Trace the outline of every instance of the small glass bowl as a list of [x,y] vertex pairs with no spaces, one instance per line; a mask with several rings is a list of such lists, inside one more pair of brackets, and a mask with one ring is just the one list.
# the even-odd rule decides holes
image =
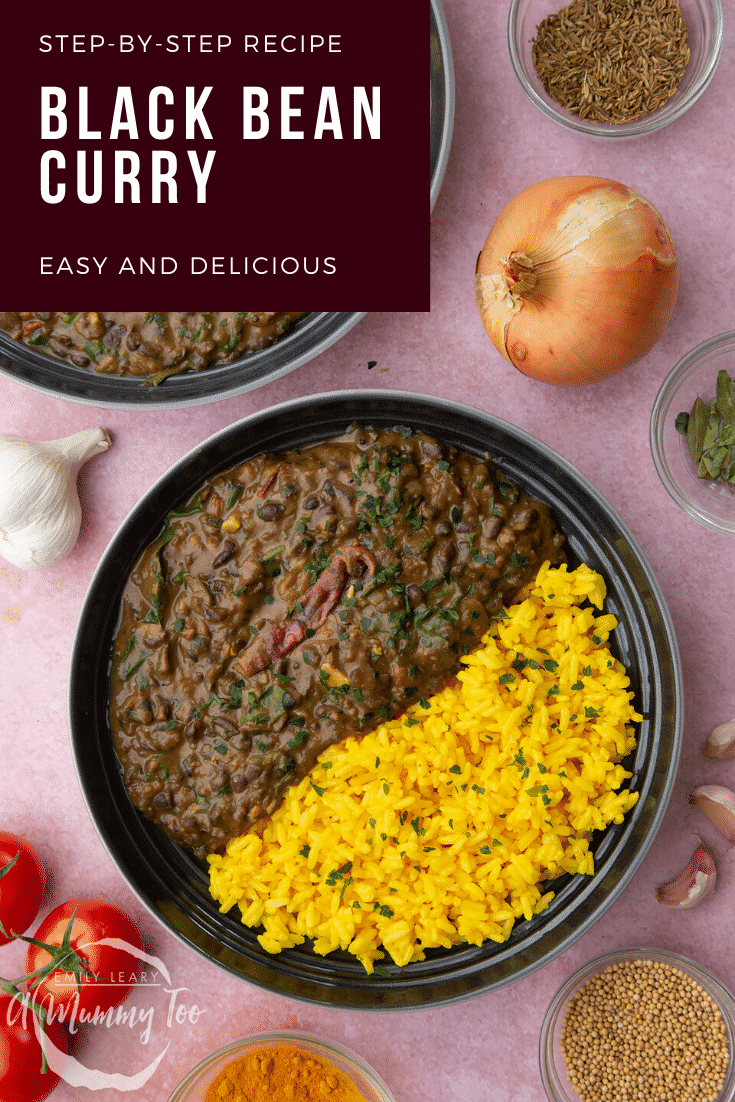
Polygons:
[[735,378],[735,331],[730,331],[707,340],[693,349],[675,365],[658,392],[652,410],[649,434],[653,460],[664,487],[677,504],[690,516],[709,529],[728,536],[735,536],[735,493],[724,483],[700,478],[689,452],[686,437],[675,429],[675,420],[680,412],[690,412],[697,396],[706,402],[714,397],[718,370],[724,369]]
[[539,1046],[539,1058],[541,1078],[548,1099],[552,1102],[580,1102],[579,1096],[567,1079],[566,1070],[560,1044],[561,1031],[568,1006],[573,997],[588,981],[611,965],[629,961],[642,960],[659,962],[681,971],[693,978],[718,1006],[726,1028],[730,1060],[724,1083],[716,1102],[732,1102],[735,1098],[735,1003],[732,996],[710,972],[689,959],[667,950],[642,948],[632,948],[606,954],[588,963],[571,976],[556,993],[546,1013],[541,1030]]
[[533,103],[549,118],[568,129],[602,138],[624,138],[650,133],[678,119],[701,95],[714,75],[723,45],[724,17],[722,0],[678,0],[687,28],[690,59],[678,88],[666,103],[649,115],[625,123],[609,124],[578,118],[550,97],[537,76],[532,57],[532,44],[538,25],[544,18],[561,10],[569,0],[511,0],[508,21],[508,43],[512,65],[523,88]]
[[258,1052],[281,1045],[286,1045],[326,1059],[349,1077],[367,1102],[395,1102],[393,1095],[374,1070],[356,1054],[337,1042],[323,1039],[309,1033],[300,1031],[278,1032],[259,1032],[237,1040],[212,1053],[191,1070],[170,1096],[169,1102],[204,1102],[207,1090],[220,1072],[230,1063],[251,1053]]

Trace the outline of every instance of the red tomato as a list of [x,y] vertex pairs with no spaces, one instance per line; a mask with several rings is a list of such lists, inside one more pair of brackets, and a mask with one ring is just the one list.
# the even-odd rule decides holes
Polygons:
[[[35,1033],[32,1011],[6,994],[0,994],[0,1102],[39,1102],[50,1094],[59,1081],[59,1074],[48,1067],[42,1072],[43,1060],[42,1050]],[[57,1021],[46,1025],[47,1036],[65,1056],[68,1050],[68,1034],[66,1028]]]
[[[53,1015],[68,1009],[74,1017],[83,1011],[93,1014],[96,1008],[102,1013],[123,1001],[139,977],[142,969],[142,960],[125,949],[129,946],[142,951],[143,943],[139,929],[129,916],[115,906],[94,898],[79,898],[64,903],[49,914],[35,932],[34,939],[66,950],[59,955],[56,968],[31,984],[34,998]],[[34,972],[51,961],[51,954],[37,945],[29,945],[26,956],[26,973]],[[117,939],[123,943],[121,947],[98,944],[103,939]],[[94,976],[87,975],[80,971],[80,967],[90,969]],[[69,935],[67,931],[76,910],[76,914]]]
[[39,912],[45,886],[45,869],[35,849],[23,839],[13,834],[0,831],[0,945],[4,945],[13,940],[12,930],[15,934],[24,934]]

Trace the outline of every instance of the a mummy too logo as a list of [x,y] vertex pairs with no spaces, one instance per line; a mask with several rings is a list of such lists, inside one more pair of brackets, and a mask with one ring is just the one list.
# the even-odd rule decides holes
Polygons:
[[[21,1027],[35,1034],[48,1068],[71,1086],[97,1090],[112,1088],[122,1092],[137,1091],[151,1079],[178,1031],[195,1024],[206,1011],[190,1000],[189,988],[175,985],[164,961],[125,939],[109,937],[75,944],[76,956],[70,956],[71,968],[65,972],[63,957],[56,960],[54,971],[43,976],[43,985],[34,987],[32,978],[28,981],[32,991],[18,990],[6,1005],[5,1016],[8,1029]],[[113,1068],[92,1068],[83,1061],[84,1044],[74,1043],[91,1030],[126,1030],[131,1037],[125,1048],[128,1053],[140,1046],[139,1068],[122,1072]],[[109,972],[87,970],[80,960],[108,955],[127,964]],[[71,1052],[59,1046],[59,1029],[48,1028],[58,1022],[66,1031]],[[157,1051],[152,1053],[153,1042]]]

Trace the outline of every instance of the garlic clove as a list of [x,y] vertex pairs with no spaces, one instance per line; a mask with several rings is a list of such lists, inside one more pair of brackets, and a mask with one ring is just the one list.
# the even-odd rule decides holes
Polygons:
[[28,441],[14,435],[0,435],[0,555],[22,569],[33,570],[56,564],[69,553],[77,541],[81,520],[81,511],[76,484],[77,473],[84,462],[109,448],[111,441],[107,432],[100,427],[81,431],[63,439],[40,442]]
[[735,757],[735,718],[714,728],[704,744],[701,751],[704,756],[712,759],[723,760]]
[[716,882],[716,869],[713,854],[707,845],[699,839],[699,844],[693,853],[687,867],[678,878],[659,887],[657,894],[658,900],[662,905],[682,909],[690,908],[708,899],[713,893]]
[[717,785],[705,785],[695,788],[690,797],[690,801],[707,815],[723,836],[731,845],[735,843],[735,793],[723,786]]

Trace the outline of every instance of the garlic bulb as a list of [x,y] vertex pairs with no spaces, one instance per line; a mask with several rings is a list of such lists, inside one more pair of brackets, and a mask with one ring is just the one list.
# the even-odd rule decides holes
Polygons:
[[33,570],[56,564],[69,553],[77,541],[81,520],[81,511],[75,479],[80,468],[88,459],[108,449],[112,440],[103,428],[83,430],[64,439],[41,442],[28,441],[16,436],[0,434],[0,555],[22,569]]

